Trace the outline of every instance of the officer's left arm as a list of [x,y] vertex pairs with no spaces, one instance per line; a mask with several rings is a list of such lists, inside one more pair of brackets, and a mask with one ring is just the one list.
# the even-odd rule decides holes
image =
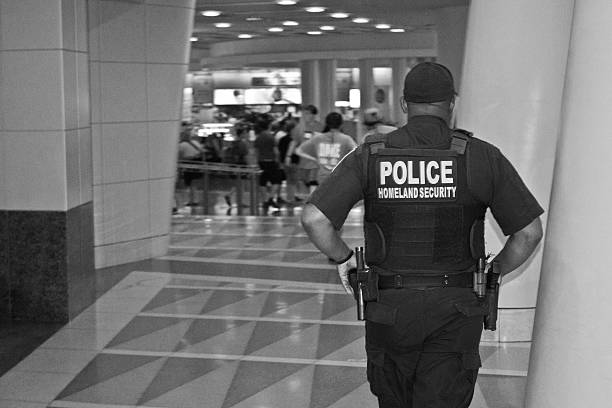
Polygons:
[[541,220],[537,217],[525,227],[510,235],[500,253],[495,257],[495,261],[499,262],[499,268],[502,276],[511,272],[523,264],[535,250],[543,235]]

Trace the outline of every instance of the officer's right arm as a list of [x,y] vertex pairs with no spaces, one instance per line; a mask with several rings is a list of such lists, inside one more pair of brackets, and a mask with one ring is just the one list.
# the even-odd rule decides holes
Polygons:
[[334,227],[332,223],[323,212],[318,209],[314,204],[309,203],[304,206],[302,213],[301,221],[304,228],[310,239],[317,248],[329,258],[338,261],[345,259],[351,250],[345,242],[341,238],[339,233]]

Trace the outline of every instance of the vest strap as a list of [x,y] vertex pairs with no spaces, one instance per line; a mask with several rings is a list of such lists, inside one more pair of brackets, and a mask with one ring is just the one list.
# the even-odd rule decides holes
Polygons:
[[465,154],[465,151],[469,140],[472,136],[472,133],[462,129],[454,129],[451,136],[451,144],[450,149],[456,152],[461,155]]

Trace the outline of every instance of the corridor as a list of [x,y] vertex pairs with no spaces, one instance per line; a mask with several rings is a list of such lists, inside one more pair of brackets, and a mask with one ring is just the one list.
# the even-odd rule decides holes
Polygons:
[[[365,377],[364,326],[357,321],[354,301],[341,290],[334,267],[309,242],[296,216],[285,214],[264,217],[216,216],[192,216],[181,213],[173,217],[169,255],[150,261],[147,270],[126,271],[124,277],[74,320],[63,328],[0,379],[0,406],[4,408],[22,407],[87,408],[165,407],[198,408],[340,408],[376,407]],[[471,408],[522,408],[530,343],[496,343],[484,341],[481,345],[482,367]],[[363,245],[360,208],[355,208],[347,221],[343,235],[350,246]]]

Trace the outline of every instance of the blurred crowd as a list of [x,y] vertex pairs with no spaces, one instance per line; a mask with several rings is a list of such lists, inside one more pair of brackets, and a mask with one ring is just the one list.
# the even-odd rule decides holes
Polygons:
[[[191,123],[182,122],[178,152],[178,162],[190,163],[205,162],[258,167],[261,171],[258,184],[260,203],[264,213],[298,205],[329,175],[337,163],[358,144],[355,136],[344,133],[345,120],[339,112],[329,112],[320,121],[318,108],[312,104],[302,108],[299,116],[288,113],[278,118],[266,113],[250,112],[237,119],[228,127],[230,134],[212,133],[203,137]],[[177,176],[178,187],[188,191],[188,201],[183,205],[198,206],[196,191],[202,187],[198,184],[203,175],[202,171],[182,169]],[[363,122],[365,133],[361,139],[377,133],[386,133],[396,128],[383,123],[379,109],[371,108],[364,111]],[[230,211],[236,199],[236,186],[226,178],[219,183],[225,188],[223,196]],[[175,211],[181,204],[176,197]]]

